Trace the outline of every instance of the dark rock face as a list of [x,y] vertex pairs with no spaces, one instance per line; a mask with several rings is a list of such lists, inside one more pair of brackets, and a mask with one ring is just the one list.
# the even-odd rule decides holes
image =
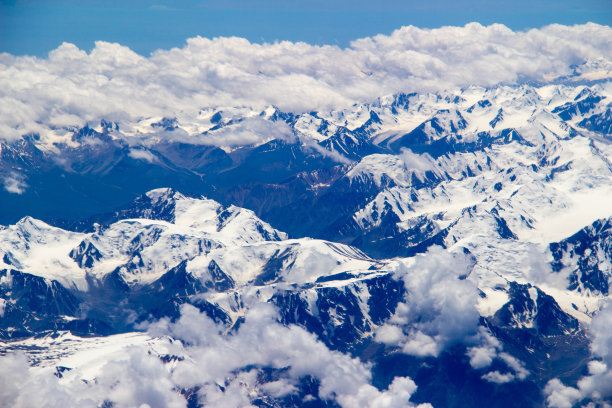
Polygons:
[[508,293],[511,299],[503,307],[496,312],[491,321],[495,326],[502,328],[528,329],[534,332],[536,336],[555,336],[572,334],[579,330],[579,324],[577,320],[563,311],[552,297],[546,294],[536,287],[529,284],[523,285],[512,282]]
[[610,263],[612,259],[612,219],[603,219],[597,221],[568,238],[557,243],[550,243],[550,249],[554,259],[552,265],[554,271],[569,270],[570,272],[568,289],[584,292],[607,295],[609,291],[610,278],[612,274]]
[[286,267],[290,267],[293,262],[295,261],[293,252],[291,247],[284,250],[277,250],[262,268],[262,273],[256,277],[254,284],[258,286],[262,286],[267,284],[279,282],[281,278],[281,271]]
[[584,119],[577,124],[582,127],[591,131],[599,133],[608,137],[612,135],[612,109],[608,107],[608,109],[601,113],[593,115]]
[[562,310],[552,297],[546,294],[536,287],[529,284],[523,285],[512,282],[508,292],[510,300],[490,318],[484,319],[484,323],[504,345],[504,350],[524,362],[526,368],[530,373],[529,378],[542,388],[551,378],[559,378],[568,383],[574,383],[584,374],[586,362],[590,354],[587,337],[579,323],[575,318]]
[[235,283],[233,279],[224,272],[214,260],[211,260],[208,266],[208,271],[211,277],[211,280],[205,283],[206,286],[220,292],[228,291],[235,287]]
[[71,251],[69,255],[81,268],[91,268],[95,262],[100,260],[102,256],[100,252],[91,242],[87,241],[83,241],[79,246]]
[[574,117],[579,115],[583,115],[587,113],[593,109],[603,98],[600,96],[593,94],[589,94],[589,95],[575,101],[567,103],[552,110],[552,112],[556,114],[560,117],[565,120],[570,120]]
[[0,176],[9,175],[18,168],[20,176],[29,187],[20,194],[13,194],[3,189],[0,193],[0,198],[4,204],[0,217],[0,224],[12,223],[23,217],[24,213],[64,227],[69,226],[95,214],[104,213],[126,203],[149,190],[163,186],[173,186],[187,193],[198,194],[211,190],[199,175],[175,165],[161,154],[151,153],[152,161],[142,160],[133,157],[131,148],[124,141],[112,139],[107,133],[100,133],[86,126],[74,133],[73,139],[80,144],[77,148],[62,144],[56,146],[61,153],[56,155],[41,151],[32,140],[23,139],[17,143],[2,144],[0,155]]
[[[445,134],[453,134],[460,130],[466,129],[467,123],[459,111],[441,110],[430,119],[423,123],[407,134],[393,142],[390,147],[398,152],[401,147],[407,147],[414,151],[419,151]],[[443,120],[447,116],[451,116],[451,120]]]
[[69,330],[80,335],[107,335],[113,333],[113,329],[103,322],[93,318],[83,317],[83,303],[79,296],[63,286],[58,282],[18,271],[5,269],[0,271],[0,300],[4,305],[3,312],[0,319],[0,339],[15,339],[32,336],[46,331]]
[[73,316],[78,310],[80,301],[68,290],[56,281],[50,280],[14,270],[6,270],[0,270],[0,278],[4,282],[0,287],[0,296],[9,300],[13,306],[30,312],[43,314],[56,315],[66,315]]
[[[328,347],[345,352],[355,352],[371,335],[375,325],[380,325],[394,313],[398,303],[402,301],[405,293],[404,283],[395,280],[388,274],[336,287],[320,287],[298,291],[287,291],[278,293],[272,297],[271,302],[277,306],[281,315],[280,320],[283,324],[296,324],[317,335]],[[334,280],[345,280],[355,277],[351,275],[334,276]],[[366,303],[363,299],[364,292],[369,294]]]
[[185,297],[206,291],[205,286],[201,283],[199,279],[194,278],[186,269],[187,261],[182,261],[181,263],[167,272],[159,279],[142,289],[143,292],[149,292],[153,296],[169,299],[174,298],[180,298]]

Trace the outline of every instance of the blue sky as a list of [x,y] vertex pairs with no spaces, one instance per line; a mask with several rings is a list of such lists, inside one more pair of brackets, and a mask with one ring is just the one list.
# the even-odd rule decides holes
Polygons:
[[308,1],[278,0],[176,1],[156,0],[152,1],[82,0],[0,0],[0,51],[21,55],[25,54],[43,56],[63,42],[71,42],[83,49],[90,50],[96,40],[122,43],[144,56],[159,48],[182,47],[186,38],[198,35],[205,37],[230,36],[244,37],[253,42],[271,42],[277,40],[303,41],[315,44],[332,44],[347,47],[352,39],[383,33],[387,34],[404,25],[433,28],[448,25],[463,25],[472,21],[488,24],[496,22],[502,23],[515,30],[538,27],[552,23],[576,24],[590,21],[612,26],[612,0],[454,0],[403,0],[340,0],[334,1],[314,0]]

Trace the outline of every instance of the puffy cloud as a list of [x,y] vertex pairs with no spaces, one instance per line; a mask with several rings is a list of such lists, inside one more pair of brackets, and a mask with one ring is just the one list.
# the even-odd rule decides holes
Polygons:
[[607,399],[612,396],[612,332],[609,330],[612,325],[612,302],[608,301],[604,308],[593,318],[589,331],[590,336],[592,340],[591,346],[591,350],[594,356],[602,361],[595,360],[590,362],[588,367],[590,375],[583,378],[578,382],[578,387],[583,394],[596,400]]
[[[356,394],[340,396],[339,401],[343,407],[354,408],[366,407],[373,408],[384,408],[405,407],[411,395],[417,388],[415,384],[411,379],[404,377],[396,377],[390,385],[387,392],[381,392],[371,385],[364,385],[360,387]],[[420,408],[432,408],[429,403],[417,405]]]
[[418,154],[413,152],[409,149],[403,148],[401,152],[400,157],[406,164],[407,168],[416,170],[423,173],[429,171],[434,170],[435,166],[435,163],[433,159],[428,153]]
[[4,187],[5,190],[10,193],[19,195],[23,193],[26,189],[28,187],[24,180],[26,179],[21,175],[12,171],[11,173],[6,176],[3,181]]
[[589,330],[589,335],[591,339],[591,352],[596,359],[589,362],[588,367],[589,374],[579,380],[576,387],[566,386],[557,379],[550,380],[544,391],[547,396],[547,402],[550,407],[572,407],[578,400],[589,398],[597,402],[609,401],[612,396],[612,333],[609,329],[612,325],[612,306],[609,301],[593,318]]
[[[147,406],[152,407],[185,407],[186,401],[179,391],[188,389],[197,392],[199,401],[207,406],[228,408],[250,406],[254,397],[264,395],[279,398],[296,393],[301,379],[310,376],[320,380],[319,396],[309,396],[335,401],[343,407],[411,407],[409,400],[416,389],[414,382],[406,377],[396,377],[387,390],[379,390],[370,384],[372,379],[369,365],[347,355],[329,349],[312,334],[297,326],[284,326],[277,322],[277,312],[271,305],[261,304],[250,309],[244,317],[243,323],[236,329],[218,325],[194,307],[186,304],[181,308],[181,318],[174,322],[164,319],[154,323],[149,328],[150,334],[157,336],[158,342],[133,344],[102,351],[92,349],[87,356],[97,355],[93,364],[76,365],[60,379],[54,376],[54,368],[30,368],[24,354],[13,354],[0,358],[0,405],[29,407],[40,406],[70,406],[97,407],[107,400],[117,407]],[[262,381],[263,367],[278,370],[279,376]],[[170,363],[164,363],[158,356],[160,352],[164,355],[175,356]],[[77,361],[91,360],[86,357]]]
[[515,381],[522,381],[529,375],[529,371],[525,368],[523,363],[511,355],[502,351],[502,345],[491,333],[488,329],[480,326],[478,335],[473,338],[473,342],[478,345],[468,348],[467,354],[470,358],[470,366],[477,370],[487,369],[496,360],[505,364],[506,368],[504,372],[496,370],[485,373],[481,378],[489,382],[500,384]]
[[378,328],[375,334],[375,340],[381,343],[392,345],[397,344],[404,338],[404,334],[401,328],[398,326],[390,324],[384,324]]
[[[271,306],[263,304],[251,309],[236,334],[222,335],[220,328],[204,315],[191,306],[183,306],[181,319],[175,323],[161,322],[154,325],[151,330],[169,334],[173,337],[183,339],[191,345],[190,355],[194,363],[178,366],[173,375],[175,381],[183,386],[193,386],[195,381],[206,381],[206,387],[199,393],[206,405],[227,407],[248,405],[248,391],[256,388],[277,396],[285,395],[295,389],[295,383],[304,376],[314,376],[321,381],[319,396],[325,399],[335,399],[342,407],[410,407],[409,399],[417,387],[410,378],[397,377],[386,391],[381,391],[370,385],[371,377],[369,366],[344,354],[330,350],[312,334],[297,326],[285,327],[276,322],[276,312]],[[254,366],[261,366],[277,368],[288,368],[289,377],[259,386],[256,381],[256,372],[241,372],[235,375],[238,370]],[[225,391],[220,390],[215,384],[224,384]]]
[[552,408],[572,408],[576,402],[582,398],[580,391],[576,388],[565,386],[559,379],[554,379],[549,381],[544,389],[544,393],[547,397],[546,401],[548,406]]
[[[409,406],[408,400],[416,387],[410,379],[399,379],[386,391],[380,391],[370,385],[371,374],[368,366],[344,354],[330,350],[312,334],[297,326],[285,327],[276,322],[277,315],[273,307],[263,304],[250,309],[236,334],[224,335],[220,327],[191,306],[183,306],[181,319],[174,323],[163,321],[154,324],[151,329],[153,333],[165,333],[189,343],[192,364],[178,365],[173,374],[174,381],[184,387],[192,387],[204,381],[207,385],[200,395],[207,405],[218,406],[241,406],[246,402],[247,389],[238,390],[239,384],[248,384],[251,390],[257,388],[256,376],[243,374],[237,376],[233,374],[245,367],[261,366],[279,368],[289,367],[289,378],[285,379],[283,384],[266,384],[262,389],[278,394],[284,392],[280,385],[291,388],[294,382],[305,376],[314,376],[321,381],[319,396],[325,399],[336,398],[341,405],[347,407],[381,406],[380,400],[394,401],[392,406]],[[219,391],[215,384],[224,384],[226,391]],[[236,392],[229,391],[232,386]]]
[[612,367],[612,333],[609,328],[612,327],[612,302],[608,301],[608,302],[593,319],[590,328],[590,332],[593,340],[591,347],[594,354],[601,357],[605,363]]
[[548,247],[538,244],[530,243],[526,245],[524,269],[527,279],[535,285],[541,285],[556,288],[562,290],[566,289],[569,283],[569,270],[564,273],[557,271],[553,271],[550,261],[550,253]]
[[44,58],[0,54],[0,88],[4,90],[0,102],[0,135],[10,138],[31,132],[44,132],[47,126],[78,126],[88,121],[99,121],[102,117],[115,121],[133,121],[143,117],[162,116],[196,117],[200,109],[208,106],[275,105],[285,110],[305,111],[330,107],[341,107],[398,91],[426,91],[473,85],[490,86],[502,83],[511,84],[526,81],[545,81],[570,74],[576,65],[587,71],[595,60],[598,66],[610,66],[612,28],[594,24],[571,26],[554,25],[527,31],[513,31],[498,23],[488,26],[472,23],[462,27],[444,27],[437,29],[422,29],[411,26],[399,29],[390,34],[356,40],[347,48],[288,42],[255,44],[241,38],[190,38],[183,48],[157,51],[145,58],[118,44],[99,42],[89,54],[71,44],[63,44]]
[[588,366],[589,373],[590,375],[582,378],[578,383],[578,388],[583,396],[589,397],[597,401],[603,400],[607,402],[612,395],[612,371],[609,364],[596,361],[591,361]]
[[17,386],[17,378],[27,378],[28,372],[28,365],[26,356],[21,353],[11,354],[0,359],[0,401],[1,401],[8,406],[14,406],[19,394],[19,389]]
[[[493,336],[489,330],[479,325],[479,314],[477,310],[478,292],[474,283],[464,277],[469,274],[472,265],[462,253],[453,254],[435,246],[425,254],[416,256],[414,260],[399,264],[396,275],[403,280],[407,291],[404,302],[399,303],[393,316],[376,330],[375,340],[384,344],[397,347],[404,353],[421,357],[431,356],[436,357],[449,346],[458,343],[468,346],[467,353],[471,367],[476,370],[484,370],[482,378],[488,382],[501,383],[524,380],[529,374],[522,362],[502,350],[502,344]],[[486,372],[495,359],[506,366],[504,372],[496,371]]]
[[523,363],[511,355],[507,353],[498,353],[498,357],[507,365],[507,367],[512,371],[501,374],[497,371],[491,372],[484,375],[483,378],[489,381],[499,383],[503,383],[518,380],[524,380],[528,376],[529,372],[524,367]]
[[130,149],[128,156],[132,158],[137,160],[141,160],[145,161],[149,163],[153,163],[157,160],[154,154],[147,150],[139,149]]
[[478,334],[479,313],[476,308],[478,296],[476,287],[471,281],[459,278],[467,273],[471,265],[462,255],[453,255],[438,247],[435,247],[425,254],[416,256],[412,265],[400,262],[395,275],[404,281],[407,292],[405,302],[399,303],[394,315],[376,331],[376,340],[401,347],[404,353],[421,356],[437,356],[445,347],[454,343],[466,341]]
[[90,396],[87,392],[88,386],[82,381],[71,383],[69,387],[60,384],[51,370],[45,370],[34,375],[33,368],[29,367],[26,356],[21,353],[15,353],[0,358],[0,406],[31,408],[43,406],[54,407],[78,406],[87,407],[96,407],[95,396]]
[[415,330],[410,332],[402,347],[402,351],[407,354],[418,356],[437,356],[443,346],[438,343],[434,337],[425,334],[418,330]]
[[111,361],[102,368],[101,373],[96,379],[96,388],[106,390],[106,398],[119,406],[126,407],[141,406],[145,404],[150,407],[170,407],[181,408],[186,406],[184,398],[175,392],[175,385],[172,381],[168,371],[160,359],[151,357],[146,351],[139,348],[133,348],[129,354],[128,360]]
[[176,392],[175,385],[171,380],[170,373],[159,359],[152,356],[143,347],[130,347],[128,357],[121,355],[109,356],[113,359],[101,367],[94,381],[83,381],[79,370],[68,379],[58,379],[55,370],[51,367],[40,369],[30,367],[24,354],[11,354],[0,358],[0,406],[13,407],[59,407],[74,406],[95,408],[100,406],[106,400],[111,401],[118,407],[135,407],[139,406],[183,408],[187,405],[185,399]]
[[481,338],[478,346],[469,348],[467,353],[470,358],[470,364],[472,368],[477,369],[485,368],[491,365],[493,361],[497,356],[502,347],[500,342],[487,331],[483,328],[481,328],[479,333]]
[[502,384],[510,382],[514,380],[514,376],[513,374],[508,372],[504,373],[500,373],[499,371],[492,371],[482,376],[482,378],[489,382],[495,383],[498,384]]

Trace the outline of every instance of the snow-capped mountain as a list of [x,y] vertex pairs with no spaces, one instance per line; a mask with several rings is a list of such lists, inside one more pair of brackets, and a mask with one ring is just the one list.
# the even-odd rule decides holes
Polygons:
[[[340,244],[310,239],[288,240],[286,235],[260,220],[251,211],[231,206],[226,208],[211,200],[188,198],[170,189],[157,189],[139,198],[128,208],[118,213],[132,218],[118,220],[107,225],[94,224],[92,233],[70,232],[27,217],[1,231],[3,283],[6,287],[6,302],[11,312],[13,305],[23,304],[24,299],[50,297],[49,302],[59,305],[67,302],[71,307],[67,316],[73,318],[88,315],[83,309],[92,307],[90,303],[102,302],[107,309],[106,298],[123,298],[148,294],[159,297],[165,302],[175,296],[182,297],[212,290],[222,292],[246,287],[268,285],[288,287],[315,282],[321,276],[349,271],[367,274],[381,264],[356,249]],[[33,293],[25,294],[26,289],[13,290],[18,280],[21,287],[30,285]],[[8,326],[4,334],[10,338],[14,328]],[[94,315],[106,314],[105,310],[97,310]],[[54,311],[59,318],[65,314]],[[325,267],[312,268],[317,263]]]
[[[527,145],[538,139],[540,131],[566,138],[579,131],[605,137],[606,116],[609,109],[609,82],[588,87],[582,86],[551,85],[539,88],[529,87],[470,88],[439,94],[401,94],[337,111],[301,113],[282,112],[273,107],[260,111],[247,108],[226,108],[202,109],[198,117],[184,123],[175,118],[146,118],[136,123],[110,123],[104,120],[81,128],[51,128],[45,133],[26,135],[21,141],[1,142],[2,167],[0,174],[4,182],[3,199],[7,204],[2,216],[4,223],[15,222],[24,215],[24,206],[28,206],[26,214],[44,218],[83,218],[122,204],[155,187],[170,185],[187,194],[205,194],[223,201],[238,188],[261,189],[271,183],[284,191],[287,180],[304,173],[318,172],[356,163],[370,154],[398,153],[402,147],[417,153],[427,153],[434,158],[450,153],[477,151],[514,142]],[[302,187],[323,191],[325,182]],[[73,204],[70,210],[65,209],[61,200],[66,197]],[[46,202],[44,207],[30,196],[34,192]],[[95,191],[86,187],[95,181]]]
[[[30,387],[43,383],[57,393],[93,406],[131,406],[119,391],[130,384],[130,372],[154,373],[159,391],[151,406],[223,406],[224,398],[241,398],[239,404],[261,406],[366,406],[359,401],[391,401],[398,406],[430,403],[434,406],[556,406],[560,393],[570,393],[575,404],[604,403],[612,397],[602,386],[612,366],[604,344],[611,271],[610,239],[612,208],[611,84],[470,88],[430,94],[396,94],[341,110],[285,113],[277,108],[203,108],[191,123],[172,117],[148,117],[134,123],[93,123],[81,129],[57,128],[0,145],[0,173],[3,183],[0,237],[0,352],[24,351],[32,363]],[[18,370],[26,363],[6,357],[0,370]]]
[[[310,239],[290,239],[254,216],[253,212],[235,207],[225,208],[212,200],[188,198],[169,189],[157,189],[139,198],[131,205],[115,213],[131,217],[93,226],[94,233],[68,232],[28,217],[1,231],[4,267],[2,271],[3,338],[14,339],[56,331],[95,336],[125,333],[119,342],[134,347],[153,347],[153,353],[168,364],[188,358],[189,350],[160,353],[159,348],[167,347],[165,338],[128,334],[163,318],[179,319],[188,303],[223,327],[238,327],[259,304],[272,304],[278,311],[278,321],[285,326],[296,325],[315,335],[325,347],[371,360],[376,366],[417,354],[444,373],[459,352],[469,356],[468,346],[479,347],[479,330],[489,333],[485,341],[523,358],[500,357],[500,368],[533,386],[543,379],[527,379],[529,372],[541,370],[542,359],[562,340],[579,359],[588,355],[579,320],[561,308],[555,299],[538,288],[509,281],[507,285],[490,287],[483,273],[467,284],[483,260],[464,249],[442,263],[428,266],[428,257],[376,261],[351,246]],[[455,300],[445,297],[456,290],[465,295],[476,319],[458,330],[470,332],[471,340],[436,338],[441,350],[403,353],[408,345],[393,337],[410,337],[405,320],[407,307],[422,315],[416,321],[433,323]],[[63,376],[66,369],[97,376],[84,347],[117,358],[124,345],[108,350],[108,340],[93,341],[63,334],[49,346],[45,337],[38,341],[27,340],[4,343],[3,350],[49,350],[49,356],[38,357],[41,375],[50,366]],[[492,370],[490,380],[481,366],[464,363],[463,368],[471,374],[471,387],[486,387],[490,383],[503,383]],[[421,386],[418,400],[435,401],[437,382]],[[409,365],[395,375],[420,376],[423,368],[413,356]],[[517,343],[516,339],[524,336],[546,342],[537,345]],[[437,275],[432,282],[420,282],[423,273]],[[553,356],[573,368],[565,354]],[[271,380],[259,379],[252,386],[263,386]],[[552,372],[536,373],[547,381]],[[377,381],[389,381],[384,370]],[[464,286],[452,290],[454,283],[466,282]],[[426,305],[430,301],[442,302],[440,306]],[[390,327],[400,332],[389,336]],[[441,257],[435,252],[427,256]],[[490,309],[493,302],[499,309]]]

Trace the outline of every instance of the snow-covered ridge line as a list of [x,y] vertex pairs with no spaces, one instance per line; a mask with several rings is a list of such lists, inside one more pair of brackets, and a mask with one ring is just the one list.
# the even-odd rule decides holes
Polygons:
[[[612,132],[612,81],[592,86],[570,86],[562,85],[483,88],[477,87],[425,94],[401,94],[380,98],[372,103],[357,104],[345,109],[304,113],[283,112],[273,107],[262,110],[247,108],[217,108],[200,110],[196,117],[160,117],[113,123],[104,119],[78,127],[50,126],[47,131],[26,135],[18,141],[0,143],[0,176],[5,192],[18,196],[27,192],[30,184],[50,172],[59,170],[77,178],[91,174],[101,177],[125,166],[132,168],[146,167],[171,179],[192,178],[191,184],[199,184],[199,190],[216,188],[240,178],[254,166],[262,170],[271,159],[269,172],[276,172],[285,160],[293,158],[295,171],[357,162],[366,156],[378,154],[396,154],[408,149],[415,153],[426,153],[434,158],[459,151],[473,152],[499,144],[518,143],[526,146],[539,145],[542,137],[570,138],[580,134],[606,144]],[[428,159],[405,153],[401,156],[412,170],[400,169],[394,180],[401,185],[413,184],[426,178],[440,178]],[[240,176],[226,177],[221,173],[233,170]],[[368,167],[364,162],[357,167]]]
[[[583,85],[507,86],[501,85],[491,88],[473,86],[428,93],[400,93],[371,99],[366,102],[329,110],[325,109],[304,113],[298,110],[284,110],[272,105],[261,107],[253,106],[217,105],[199,109],[195,112],[169,111],[160,114],[144,109],[135,117],[96,116],[84,121],[80,120],[70,125],[40,121],[37,130],[13,130],[21,137],[25,135],[46,150],[54,153],[61,143],[73,148],[85,143],[95,143],[93,136],[105,134],[101,139],[124,140],[133,148],[130,154],[135,158],[155,162],[156,156],[145,149],[160,143],[178,142],[221,147],[228,151],[243,146],[257,145],[276,139],[323,145],[330,150],[334,150],[332,139],[342,137],[352,139],[352,143],[359,143],[358,139],[364,138],[381,147],[393,147],[399,145],[404,135],[417,131],[436,139],[449,130],[463,136],[504,129],[522,127],[531,122],[549,122],[540,115],[550,112],[571,124],[589,130],[605,127],[612,93],[610,80],[587,87]],[[15,139],[6,133],[4,138]],[[340,148],[339,153],[347,156]]]
[[[67,287],[87,291],[94,281],[102,282],[112,275],[130,285],[146,285],[158,279],[169,270],[187,261],[187,270],[198,276],[219,269],[221,274],[228,274],[233,283],[240,285],[251,283],[267,270],[272,274],[260,280],[294,283],[312,282],[321,274],[334,274],[336,270],[365,270],[377,262],[358,250],[344,245],[309,239],[288,240],[286,234],[276,230],[255,216],[252,211],[233,206],[225,207],[212,200],[189,198],[171,189],[164,188],[151,191],[136,201],[137,205],[124,211],[130,216],[105,226],[96,226],[94,233],[81,233],[62,230],[27,216],[17,223],[0,230],[0,269],[11,269],[58,281]],[[310,264],[324,264],[330,268],[309,268]]]

